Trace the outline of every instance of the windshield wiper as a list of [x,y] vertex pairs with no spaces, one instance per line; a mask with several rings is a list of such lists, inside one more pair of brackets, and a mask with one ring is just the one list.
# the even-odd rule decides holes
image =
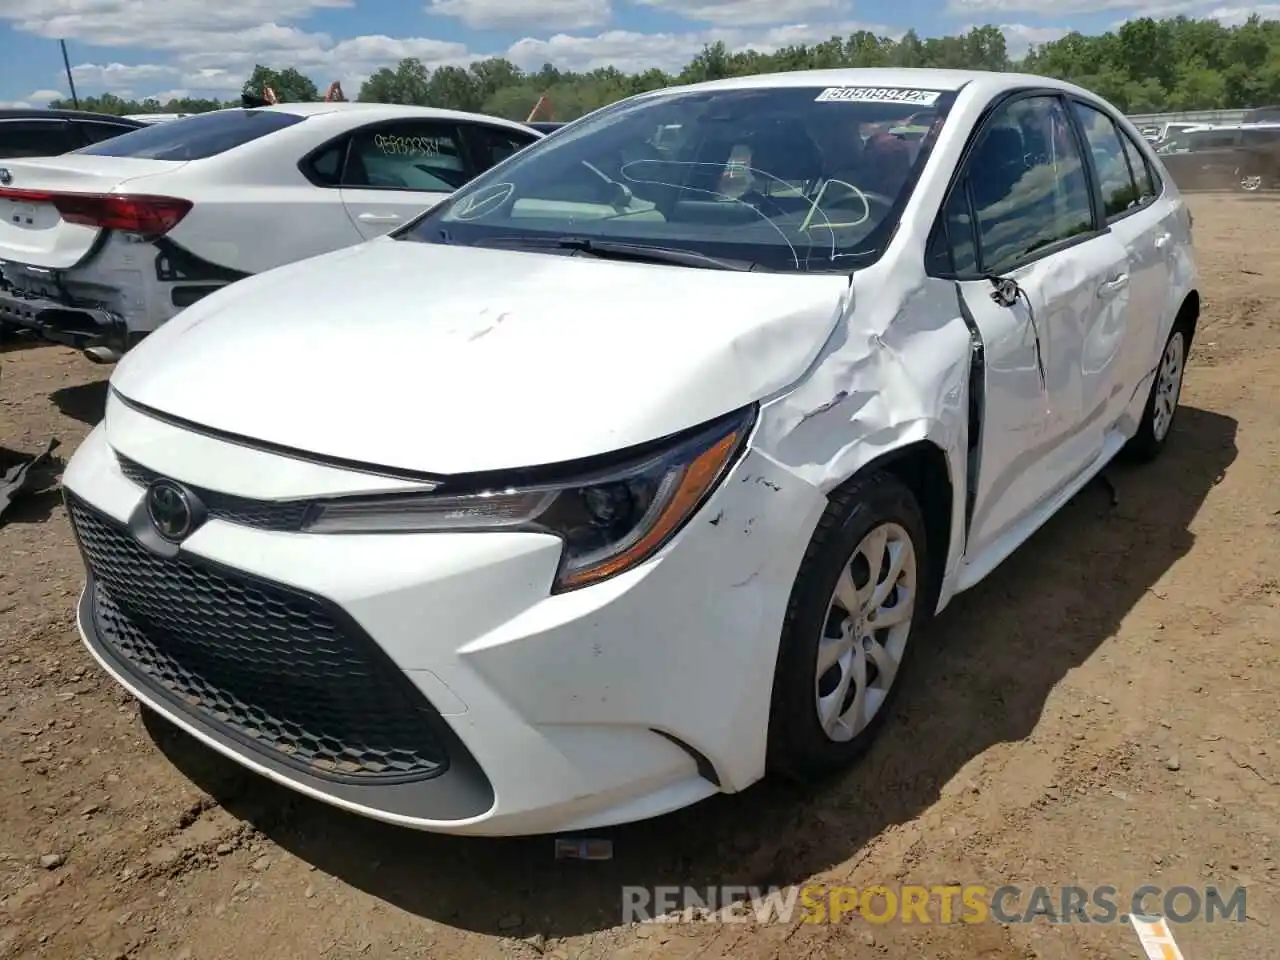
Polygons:
[[482,239],[474,243],[478,246],[506,246],[518,248],[541,249],[551,248],[576,251],[603,259],[669,264],[697,268],[749,272],[756,266],[753,262],[717,258],[693,251],[626,242],[580,237],[528,237],[508,236]]

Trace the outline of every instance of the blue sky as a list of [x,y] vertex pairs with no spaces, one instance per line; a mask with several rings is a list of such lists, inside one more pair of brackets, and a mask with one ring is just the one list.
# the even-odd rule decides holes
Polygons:
[[57,38],[66,38],[78,92],[87,95],[109,91],[131,97],[183,95],[232,96],[257,61],[275,67],[297,66],[323,89],[337,78],[352,97],[368,73],[412,55],[431,65],[462,63],[488,55],[503,55],[530,69],[548,61],[575,69],[613,65],[625,70],[680,67],[708,41],[721,39],[734,48],[771,49],[798,41],[814,41],[864,28],[893,36],[913,27],[923,35],[941,35],[988,23],[1002,27],[1015,54],[1074,29],[1097,33],[1133,16],[1184,13],[1238,23],[1252,11],[1280,17],[1280,2],[1252,8],[1181,0],[937,0],[0,0],[0,104],[42,104],[67,92]]

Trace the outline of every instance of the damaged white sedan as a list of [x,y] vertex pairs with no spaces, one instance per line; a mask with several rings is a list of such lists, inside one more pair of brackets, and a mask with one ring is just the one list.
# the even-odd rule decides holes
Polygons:
[[807,779],[841,769],[865,748],[885,718],[918,626],[991,571],[1122,450],[1152,459],[1167,442],[1200,306],[1187,207],[1138,131],[1111,106],[1079,88],[1038,77],[949,71],[847,70],[738,78],[644,94],[608,107],[512,157],[394,235],[243,280],[195,304],[150,337],[115,370],[106,415],[65,471],[68,508],[89,571],[78,624],[96,660],[141,701],[206,744],[267,777],[353,812],[425,830],[498,835],[561,831],[645,818],[754,783],[770,771]]

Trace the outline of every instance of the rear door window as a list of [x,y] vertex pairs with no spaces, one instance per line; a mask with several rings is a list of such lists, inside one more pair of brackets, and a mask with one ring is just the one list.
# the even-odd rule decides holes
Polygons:
[[1140,202],[1144,203],[1158,195],[1159,191],[1156,176],[1141,150],[1128,135],[1121,131],[1122,140],[1129,163],[1131,169],[1137,182]]
[[1124,215],[1137,205],[1139,196],[1144,192],[1135,181],[1121,136],[1112,119],[1102,112],[1078,101],[1073,101],[1072,107],[1082,127],[1092,155],[1094,168],[1098,177],[1105,215],[1108,220]]
[[403,121],[363,129],[353,134],[341,185],[346,188],[381,189],[450,193],[470,180],[455,124],[436,121]]
[[53,156],[66,153],[80,144],[72,138],[72,133],[67,121],[60,120],[24,120],[0,121],[0,158],[19,158]]
[[202,159],[218,155],[303,121],[301,116],[270,110],[227,109],[150,125],[76,151],[80,154],[109,157],[185,161]]

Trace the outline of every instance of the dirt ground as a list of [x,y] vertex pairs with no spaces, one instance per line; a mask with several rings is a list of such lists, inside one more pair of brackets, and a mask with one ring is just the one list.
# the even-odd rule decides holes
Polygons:
[[[728,924],[621,925],[621,885],[796,884],[1112,884],[1125,896],[1141,884],[1246,887],[1247,922],[1190,923],[1175,930],[1187,960],[1275,957],[1280,930],[1280,650],[1280,445],[1280,200],[1204,194],[1193,200],[1205,306],[1171,446],[1157,466],[1109,470],[1116,496],[1094,484],[980,587],[958,599],[929,633],[894,717],[865,761],[835,784],[807,794],[769,784],[659,820],[610,831],[616,855],[609,862],[555,862],[551,838],[489,842],[407,833],[336,812],[247,775],[148,715],[97,670],[75,636],[72,613],[82,570],[56,489],[14,505],[0,538],[0,958],[383,958],[399,957],[714,958],[1121,958],[1141,956],[1135,931],[1126,924],[870,924],[857,917],[836,925]],[[106,374],[66,348],[13,348],[0,356],[0,446],[30,455],[56,435],[68,456],[101,412]]]

